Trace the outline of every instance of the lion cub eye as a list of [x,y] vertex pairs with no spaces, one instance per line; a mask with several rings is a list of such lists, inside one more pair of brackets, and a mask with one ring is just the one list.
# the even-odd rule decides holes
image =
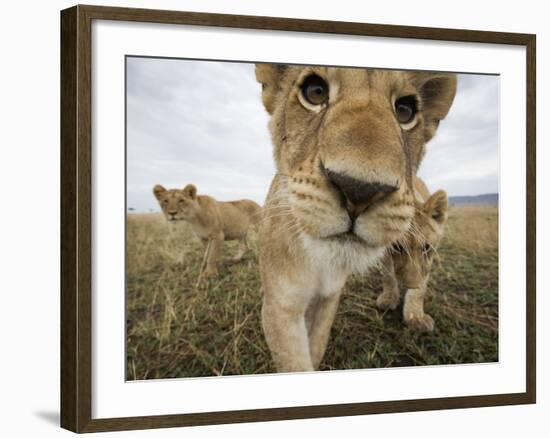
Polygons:
[[396,100],[395,105],[395,111],[396,117],[399,123],[403,125],[410,124],[414,119],[417,112],[417,102],[415,96],[411,95],[402,97]]
[[327,83],[318,75],[312,74],[305,78],[304,82],[302,84],[301,89],[303,98],[311,105],[321,105],[327,101],[329,96],[329,88]]
[[404,247],[398,242],[392,244],[392,251],[396,253],[402,254],[404,251]]

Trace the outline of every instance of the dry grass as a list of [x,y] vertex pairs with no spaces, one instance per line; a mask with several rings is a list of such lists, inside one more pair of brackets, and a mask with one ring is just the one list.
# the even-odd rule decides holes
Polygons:
[[498,210],[495,206],[475,205],[467,205],[458,207],[452,206],[450,210],[448,225],[446,230],[445,239],[448,244],[476,253],[483,254],[498,247]]
[[[127,312],[127,379],[136,379],[264,373],[274,371],[260,325],[261,294],[256,251],[248,253],[243,262],[235,265],[223,264],[219,278],[197,282],[204,248],[183,223],[171,228],[159,214],[129,214],[128,219]],[[381,287],[378,275],[354,276],[348,280],[329,345],[321,368],[325,370],[416,365],[487,362],[498,360],[498,213],[496,207],[452,207],[446,235],[439,249],[439,263],[434,266],[426,309],[436,320],[436,329],[432,334],[419,335],[406,328],[401,321],[400,311],[379,312],[374,303]],[[226,261],[235,252],[235,244],[225,243],[222,255]]]

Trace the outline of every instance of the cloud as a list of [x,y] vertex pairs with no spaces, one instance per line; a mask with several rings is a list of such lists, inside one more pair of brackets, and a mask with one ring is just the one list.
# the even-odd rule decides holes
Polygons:
[[207,193],[220,200],[251,198],[262,204],[274,172],[270,139],[267,127],[268,117],[261,104],[260,88],[255,79],[253,65],[247,64],[140,58],[129,58],[127,67],[127,133],[128,137],[127,166],[128,206],[140,210],[158,209],[151,190],[154,184],[161,183],[167,187],[181,187],[191,182],[198,186],[199,192]]
[[[159,182],[167,187],[181,187],[191,182],[198,186],[199,192],[207,193],[220,200],[247,198],[263,203],[275,170],[272,157],[272,147],[267,127],[268,117],[261,103],[260,88],[255,79],[253,64],[147,58],[127,58],[127,188],[128,206],[139,211],[158,210],[151,188]],[[498,78],[493,76],[460,75],[457,96],[451,112],[428,147],[428,152],[419,172],[432,190],[443,188],[451,195],[477,194],[498,191]]]
[[418,174],[425,180],[431,190],[444,189],[451,195],[471,195],[498,192],[499,160],[499,80],[498,76],[461,74],[458,79],[457,95],[448,116],[441,124],[435,138],[427,146],[427,153]]

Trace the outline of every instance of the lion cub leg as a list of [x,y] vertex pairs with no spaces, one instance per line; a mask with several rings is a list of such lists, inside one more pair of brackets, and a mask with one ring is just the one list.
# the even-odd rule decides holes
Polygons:
[[206,268],[204,272],[204,276],[207,277],[218,276],[218,262],[221,249],[224,239],[224,233],[219,233],[209,238],[207,248],[208,250]]
[[427,280],[422,285],[422,286],[416,289],[411,289],[407,290],[404,301],[403,316],[405,323],[412,329],[422,332],[431,332],[434,328],[434,321],[432,317],[424,312],[424,301],[427,289]]
[[244,255],[248,250],[249,249],[247,244],[246,237],[239,240],[238,247],[236,255],[232,258],[232,262],[236,263],[242,260],[242,259]]
[[308,320],[309,334],[309,345],[312,364],[314,369],[318,369],[325,353],[329,338],[331,328],[333,324],[337,310],[341,294],[339,293],[328,297],[321,297],[315,304],[311,312],[306,314]]
[[263,329],[268,346],[270,350],[278,372],[314,371],[311,360],[305,316],[305,306],[299,306],[293,307],[284,306],[279,302],[264,295],[264,300],[262,308],[262,323]]
[[396,309],[400,301],[400,295],[398,282],[396,276],[392,257],[390,253],[387,253],[382,260],[382,278],[383,290],[377,299],[377,307],[382,310],[392,310]]

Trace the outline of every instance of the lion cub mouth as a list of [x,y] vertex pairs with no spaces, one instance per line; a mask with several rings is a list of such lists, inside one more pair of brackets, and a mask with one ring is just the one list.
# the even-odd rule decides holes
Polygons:
[[340,233],[325,237],[324,240],[334,241],[345,244],[348,243],[357,243],[366,244],[366,241],[356,234],[350,229],[346,232]]

